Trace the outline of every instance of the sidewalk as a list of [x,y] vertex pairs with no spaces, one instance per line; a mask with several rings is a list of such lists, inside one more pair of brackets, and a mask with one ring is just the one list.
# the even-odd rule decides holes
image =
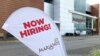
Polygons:
[[[67,42],[72,41],[83,40],[87,39],[96,38],[100,38],[100,35],[92,35],[88,36],[63,36],[63,40],[65,41],[69,41]],[[5,43],[8,42],[20,42],[14,37],[9,37],[5,39],[0,38],[0,43],[5,42]]]
[[75,40],[73,41],[78,40],[82,40],[94,38],[100,38],[100,35],[91,35],[87,36],[65,36],[63,37],[64,41],[72,41]]

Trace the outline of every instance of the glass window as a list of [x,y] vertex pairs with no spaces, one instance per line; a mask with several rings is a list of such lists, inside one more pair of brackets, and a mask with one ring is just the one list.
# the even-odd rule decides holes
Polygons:
[[73,14],[73,21],[75,30],[80,31],[86,30],[86,17],[84,16],[79,15],[75,14]]
[[86,27],[87,29],[91,29],[92,27],[92,18],[86,17]]

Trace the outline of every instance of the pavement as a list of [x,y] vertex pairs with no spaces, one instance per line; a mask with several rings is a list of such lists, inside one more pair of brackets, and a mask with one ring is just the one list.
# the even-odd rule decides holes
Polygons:
[[4,42],[0,43],[0,56],[38,56],[28,48],[23,44],[19,42],[5,42],[3,43]]
[[88,35],[84,36],[63,36],[64,38],[63,37],[64,41],[71,41],[80,40],[84,40],[94,38],[92,39],[96,38],[100,38],[100,35]]
[[100,35],[94,35],[92,36],[78,36],[74,37],[76,36],[72,37],[64,37],[64,41],[66,49],[68,56],[89,56],[91,50],[96,49],[94,48],[98,49],[99,48],[100,50]]
[[[65,52],[69,55],[67,56],[88,56],[89,55],[91,50],[95,48],[100,48],[100,35],[95,35],[91,36],[66,36],[68,37],[64,36],[63,38],[66,49],[67,52]],[[36,56],[36,54],[34,53],[21,43],[13,37],[9,37],[8,39],[3,39],[5,40],[0,39],[0,56]]]
[[[82,40],[91,39],[92,37],[92,39],[96,38],[100,38],[100,35],[91,35],[87,36],[63,36],[63,40],[66,41],[73,41]],[[0,43],[5,42],[20,42],[14,37],[9,37],[5,39],[0,38]]]

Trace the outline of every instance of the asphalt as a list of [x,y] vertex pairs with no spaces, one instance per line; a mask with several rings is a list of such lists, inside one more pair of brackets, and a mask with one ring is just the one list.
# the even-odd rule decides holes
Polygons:
[[96,38],[100,38],[100,35],[87,35],[83,36],[63,36],[63,40],[66,41],[70,41],[83,40],[89,39],[93,38],[91,39]]
[[[100,35],[91,35],[89,36],[63,36],[63,38],[65,45],[68,56],[88,56],[89,53],[90,55],[90,51],[94,48],[100,48],[100,40],[99,42],[100,38]],[[11,56],[11,55],[9,53],[12,53],[10,52],[9,52],[7,50],[12,48],[13,51],[11,51],[15,53],[15,54],[12,55],[12,56],[15,55],[17,54],[16,53],[14,50],[16,46],[16,50],[18,50],[20,46],[21,49],[19,50],[23,49],[21,50],[26,50],[24,48],[26,47],[22,47],[25,45],[19,44],[21,45],[17,44],[20,43],[18,40],[13,37],[10,37],[6,39],[0,39],[0,43],[2,47],[3,46],[1,49],[5,51],[3,52],[7,51],[8,54]],[[24,54],[18,56],[20,56],[24,55],[25,56],[25,52],[23,52]],[[31,55],[32,52],[28,54],[31,56],[34,54]],[[4,56],[7,55],[6,53]],[[6,43],[7,47],[5,45]],[[11,47],[12,45],[13,47],[14,48]],[[28,50],[27,52],[29,52]],[[35,54],[34,56],[36,56]]]
[[95,49],[100,49],[100,45],[96,45],[94,46],[88,47],[75,49],[69,50],[67,50],[67,54],[70,56],[89,56],[92,50]]
[[[66,41],[73,41],[80,40],[84,40],[94,38],[100,38],[100,35],[88,35],[84,36],[62,36],[63,40]],[[18,42],[18,40],[14,37],[8,37],[5,39],[0,38],[0,42]]]
[[89,56],[89,55],[91,51],[91,50],[96,49],[100,49],[100,35],[93,35],[91,36],[75,36],[67,37],[69,36],[65,37],[67,36],[64,37],[64,41],[66,49],[68,56]]

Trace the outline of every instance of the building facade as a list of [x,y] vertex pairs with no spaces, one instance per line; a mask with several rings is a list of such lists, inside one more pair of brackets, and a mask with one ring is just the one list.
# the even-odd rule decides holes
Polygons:
[[95,30],[96,28],[96,33],[99,34],[100,34],[100,4],[93,4],[95,5],[91,5],[90,9],[91,7],[91,15],[95,16],[99,19],[96,19],[94,23],[95,23],[94,26]]
[[52,17],[55,22],[58,26],[60,30],[61,35],[74,34],[84,35],[89,34],[92,32],[93,26],[93,19],[97,17],[95,17],[90,15],[91,14],[86,14],[87,8],[86,4],[86,0],[67,0],[67,3],[66,0],[51,0],[53,1],[49,3],[47,2],[44,3],[48,3],[44,5],[44,12],[45,12]]
[[[73,26],[74,28],[74,26],[72,22],[72,14],[68,11],[70,10],[74,10],[74,0],[69,0],[69,2],[66,2],[66,0],[53,0],[52,3],[47,3],[53,7],[52,9],[54,10],[51,11],[48,9],[50,12],[53,12],[51,13],[55,15],[52,16],[49,14],[53,19],[58,26],[60,30],[61,35],[63,35],[67,32],[71,33],[75,33],[73,32],[74,30]],[[49,7],[46,5],[44,5],[44,12],[46,8],[46,6]],[[65,7],[65,5],[66,5],[66,6]],[[46,11],[47,11],[47,10],[46,9]],[[47,13],[48,15],[48,12]]]
[[75,11],[77,11],[82,13],[86,13],[86,0],[74,0],[74,5]]
[[[28,6],[33,7],[40,8],[38,9],[44,10],[44,12],[48,14],[54,21],[57,25],[60,31],[61,35],[73,34],[74,36],[74,34],[85,35],[91,32],[91,28],[93,30],[95,27],[96,31],[99,31],[99,25],[94,27],[94,23],[93,23],[94,21],[93,20],[97,17],[93,17],[96,16],[94,12],[90,10],[90,8],[87,10],[86,1],[87,0],[66,0],[68,1],[64,0],[19,0],[21,1],[15,0],[0,0],[0,6],[1,4],[0,11],[1,13],[0,14],[1,20],[0,18],[1,23],[0,21],[0,26],[1,28],[3,24],[12,12],[13,12],[17,9],[19,9],[19,8]],[[1,29],[0,30],[0,36],[5,35],[3,36],[7,36],[4,34],[8,33],[6,32]],[[88,11],[92,13],[93,16],[91,16],[91,14],[86,14],[86,10],[87,11]]]
[[76,33],[81,34],[83,31],[85,35],[86,33],[86,16],[82,15],[85,14],[86,10],[86,0],[74,0],[74,11],[81,13],[80,15],[76,13],[73,13],[73,17],[72,15],[73,19],[74,27],[74,33],[75,33],[78,34]]

